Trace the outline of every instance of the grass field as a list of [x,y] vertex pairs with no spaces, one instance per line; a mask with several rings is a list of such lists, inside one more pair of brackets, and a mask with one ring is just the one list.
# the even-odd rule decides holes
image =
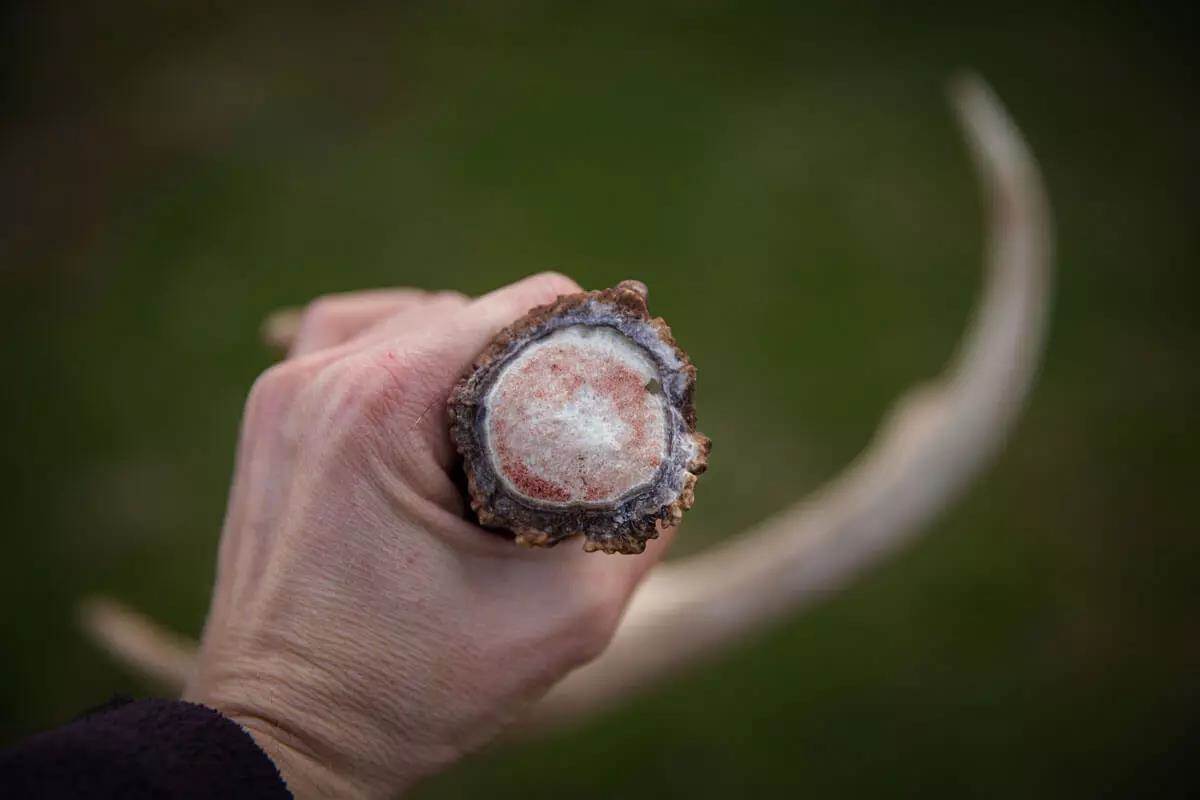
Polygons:
[[1088,797],[1193,788],[1200,705],[1200,527],[1191,493],[1200,474],[1198,343],[1200,132],[1194,11],[1057,3],[974,11],[949,3],[914,3],[889,12],[867,3],[512,3],[320,11],[258,5],[39,5],[11,11],[5,25],[0,253],[4,523],[0,567],[0,744],[62,721],[118,691],[152,693],[83,640],[72,618],[78,597],[95,591],[121,598],[191,635],[203,624],[243,395],[271,358],[256,339],[263,315],[330,291],[398,284],[478,292],[553,267],[594,288],[639,277],[699,367],[699,422],[717,446],[677,550],[691,553],[752,523],[833,475],[864,445],[891,398],[950,357],[980,282],[981,212],[974,178],[944,97],[947,78],[966,65],[985,75],[1023,128],[1047,176],[1061,240],[1048,362],[1029,409],[1001,460],[914,548],[803,616],[607,716],[537,744],[496,748],[423,787],[419,797],[881,796]]

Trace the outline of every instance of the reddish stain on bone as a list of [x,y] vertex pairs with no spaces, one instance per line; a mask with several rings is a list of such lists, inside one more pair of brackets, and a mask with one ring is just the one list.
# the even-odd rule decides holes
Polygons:
[[530,497],[557,502],[568,502],[571,498],[570,493],[563,487],[553,482],[535,475],[518,459],[510,456],[503,458],[503,464],[502,468],[506,476],[523,494]]
[[609,501],[650,480],[662,462],[665,446],[665,417],[660,397],[646,388],[654,369],[631,355],[633,344],[624,345],[624,356],[590,339],[546,344],[509,369],[493,393],[488,421],[489,437],[501,474],[514,489],[529,498],[554,503]]

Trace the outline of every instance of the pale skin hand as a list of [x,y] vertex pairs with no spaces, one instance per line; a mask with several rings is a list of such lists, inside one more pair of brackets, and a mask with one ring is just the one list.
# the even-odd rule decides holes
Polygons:
[[574,540],[550,550],[526,550],[463,519],[464,500],[451,477],[457,459],[447,434],[445,400],[452,386],[495,333],[531,308],[580,289],[562,275],[547,273],[526,279],[473,301],[458,294],[395,290],[348,294],[319,300],[309,308],[288,358],[259,377],[247,401],[232,490],[218,557],[218,574],[197,670],[183,697],[217,709],[244,726],[276,764],[296,796],[393,797],[492,739],[567,672],[597,656],[609,641],[634,587],[665,550],[667,535],[634,557],[585,554]]

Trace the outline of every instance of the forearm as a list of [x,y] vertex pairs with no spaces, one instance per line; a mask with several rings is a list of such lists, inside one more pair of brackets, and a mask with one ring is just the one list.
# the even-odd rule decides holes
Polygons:
[[290,797],[288,788],[270,757],[242,727],[212,709],[192,703],[167,700],[117,701],[59,728],[34,736],[0,755],[0,797],[75,797],[83,794],[94,798],[221,797],[261,800]]

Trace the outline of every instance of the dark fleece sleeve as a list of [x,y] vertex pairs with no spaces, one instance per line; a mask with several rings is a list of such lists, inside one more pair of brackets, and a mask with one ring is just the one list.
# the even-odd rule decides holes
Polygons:
[[180,701],[118,699],[60,728],[39,734],[0,754],[0,797],[25,798],[286,798],[292,797],[274,765],[243,728],[208,707]]

